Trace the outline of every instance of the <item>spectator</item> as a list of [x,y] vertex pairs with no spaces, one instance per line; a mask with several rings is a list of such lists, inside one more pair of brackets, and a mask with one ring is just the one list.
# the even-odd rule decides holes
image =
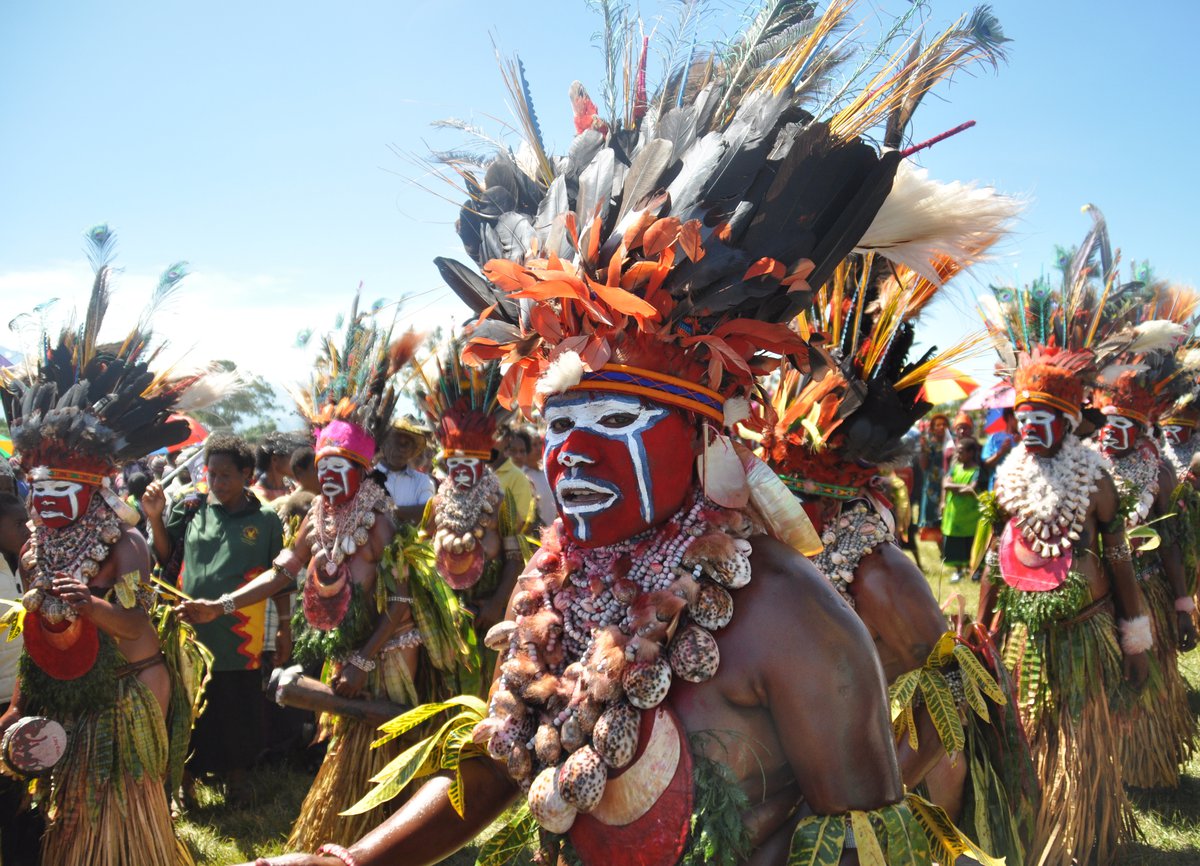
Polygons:
[[[37,814],[31,811],[25,796],[25,784],[0,773],[0,861],[7,866],[36,866],[40,856],[41,821]],[[15,495],[15,479],[0,468],[0,487],[6,478],[13,483],[0,494],[0,599],[12,600],[21,598],[23,591],[18,578],[18,558],[30,534],[27,524],[28,517],[22,500]],[[8,709],[14,690],[23,641],[19,636],[11,640],[0,636],[0,717]],[[7,461],[0,458],[0,463],[7,465]]]
[[17,495],[17,480],[12,467],[8,460],[3,458],[0,454],[0,494],[8,494]]
[[405,523],[418,524],[422,521],[426,504],[434,496],[435,486],[429,475],[419,471],[412,465],[426,448],[427,440],[425,431],[410,420],[400,419],[390,430],[381,449],[381,458],[375,468],[385,476],[384,486],[393,501],[395,508],[394,514],[397,525]]
[[509,431],[504,443],[505,450],[508,456],[524,473],[532,485],[536,506],[537,519],[540,525],[547,526],[553,523],[557,516],[556,504],[545,474],[540,464],[540,449],[536,447],[535,438],[527,429],[514,428]]
[[1004,430],[990,434],[982,449],[981,460],[981,471],[985,478],[985,485],[987,490],[993,490],[996,471],[1000,464],[1016,443],[1018,430],[1014,410],[1010,407],[1003,409]]
[[141,507],[141,498],[144,494],[150,482],[150,477],[144,473],[138,472],[128,476],[126,502],[139,513],[139,521],[136,528],[144,537],[148,534],[146,519]]
[[292,476],[296,483],[296,488],[287,496],[275,502],[274,506],[282,521],[286,522],[292,518],[303,519],[320,488],[317,476],[315,452],[312,446],[304,445],[294,450],[290,458],[290,468]]
[[283,433],[275,432],[267,435],[255,450],[255,466],[257,478],[250,490],[265,504],[269,504],[289,494],[295,488],[291,476],[290,458],[298,443],[295,437]]
[[980,515],[978,498],[980,465],[979,460],[980,446],[974,438],[966,437],[957,440],[956,455],[943,484],[945,502],[942,521],[943,547],[943,561],[954,569],[949,582],[955,583],[961,580],[969,565],[971,551]]
[[[248,490],[254,466],[254,453],[240,437],[219,433],[208,438],[205,450],[208,496],[188,498],[176,504],[164,521],[166,501],[160,484],[151,484],[143,498],[143,509],[153,529],[154,550],[160,562],[169,562],[174,546],[183,544],[182,590],[194,599],[225,602],[229,594],[271,566],[282,545],[282,527],[276,512],[264,505]],[[232,802],[246,800],[246,774],[260,751],[263,705],[260,670],[266,601],[221,615],[209,622],[196,622],[197,636],[214,655],[212,678],[206,690],[206,707],[195,726],[189,770],[192,774],[210,772],[226,775]],[[275,600],[280,623],[278,656],[285,659],[290,653],[290,598],[286,593]],[[193,621],[196,608],[186,601],[177,608],[184,620]]]
[[508,455],[497,448],[493,448],[491,460],[489,464],[499,481],[505,497],[511,499],[517,522],[517,534],[524,534],[533,526],[537,518],[537,513],[533,485],[525,474]]
[[917,447],[917,462],[921,472],[921,491],[918,503],[918,522],[922,540],[936,540],[940,530],[941,519],[940,506],[942,495],[942,483],[944,475],[944,452],[950,439],[948,431],[948,419],[945,414],[937,413],[930,418],[928,429],[920,434]]

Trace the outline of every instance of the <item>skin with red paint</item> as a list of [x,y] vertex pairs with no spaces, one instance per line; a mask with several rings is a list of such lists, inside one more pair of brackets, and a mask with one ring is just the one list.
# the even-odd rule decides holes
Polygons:
[[[753,806],[744,817],[755,847],[748,864],[785,864],[794,825],[807,814],[841,814],[851,809],[870,810],[898,801],[903,793],[893,742],[882,670],[864,625],[806,559],[773,538],[752,537],[752,582],[735,593],[736,612],[731,624],[715,633],[722,662],[715,678],[699,685],[677,679],[667,699],[689,733],[707,731],[705,754],[726,766]],[[556,488],[563,520],[586,525],[592,544],[622,539],[672,515],[691,492],[698,437],[695,424],[679,411],[632,399],[617,410],[605,403],[600,412],[583,410],[613,395],[584,393],[549,400],[546,463],[552,482],[581,477],[588,483]],[[448,800],[449,778],[441,773],[422,785],[393,816],[349,849],[361,866],[432,864],[443,860],[483,830],[520,795],[500,764],[483,759],[464,762],[465,816],[459,817]],[[636,452],[638,436],[652,445],[653,464],[641,479],[653,479],[652,496],[640,498],[629,442]],[[257,861],[282,866],[344,866],[334,857],[292,855]],[[620,481],[632,487],[618,500],[610,495]],[[852,848],[841,862],[858,863]],[[830,724],[830,719],[853,719],[853,724]],[[650,519],[643,518],[642,507],[653,508]]]
[[332,455],[320,458],[317,462],[317,476],[322,496],[333,506],[339,507],[352,501],[362,483],[364,472],[362,466],[344,457]]
[[482,478],[485,467],[484,461],[477,457],[470,457],[452,453],[445,458],[448,475],[457,488],[464,491],[475,487]]
[[1027,451],[1035,456],[1044,457],[1056,454],[1070,428],[1062,412],[1035,403],[1021,403],[1014,408],[1018,434]]
[[1122,457],[1130,453],[1143,431],[1142,425],[1130,418],[1115,413],[1106,415],[1107,422],[1098,430],[1097,435],[1101,450],[1107,457]]
[[94,485],[71,481],[55,479],[33,481],[31,498],[33,510],[43,524],[50,528],[56,529],[68,526],[85,514],[96,489]]

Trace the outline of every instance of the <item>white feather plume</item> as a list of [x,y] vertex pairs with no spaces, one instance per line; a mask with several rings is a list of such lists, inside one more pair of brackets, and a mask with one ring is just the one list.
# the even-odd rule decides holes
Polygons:
[[246,387],[246,382],[238,371],[218,368],[208,368],[198,380],[183,392],[175,407],[175,411],[185,413],[206,408]]
[[1188,329],[1184,326],[1165,319],[1156,319],[1140,323],[1134,329],[1134,337],[1127,350],[1131,353],[1142,353],[1154,351],[1172,351],[1180,344],[1187,334]]
[[855,250],[860,253],[875,252],[937,284],[941,281],[931,263],[941,254],[965,263],[978,259],[980,249],[985,249],[1007,230],[1008,224],[1022,211],[1023,203],[1015,198],[998,193],[995,189],[957,182],[943,183],[930,179],[926,170],[904,160],[899,165],[891,191]]
[[584,371],[583,360],[577,352],[567,351],[562,353],[553,361],[539,380],[535,388],[536,393],[544,397],[565,392],[581,382]]
[[1178,361],[1184,370],[1193,372],[1200,371],[1200,348],[1194,348],[1184,351]]

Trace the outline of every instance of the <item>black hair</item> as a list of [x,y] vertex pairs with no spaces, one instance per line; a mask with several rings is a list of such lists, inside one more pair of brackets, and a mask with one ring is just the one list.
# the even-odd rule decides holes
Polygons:
[[256,470],[260,472],[267,472],[274,457],[279,456],[290,456],[299,444],[294,436],[278,431],[267,434],[255,448],[256,462]]
[[292,450],[290,458],[290,466],[293,472],[300,471],[308,471],[315,463],[315,449],[311,446],[305,445]]
[[521,440],[525,445],[528,452],[532,453],[535,447],[533,437],[527,430],[520,428],[512,428],[507,432],[509,437]]
[[4,516],[19,511],[23,519],[28,516],[24,501],[20,497],[15,494],[9,493],[0,493],[0,516]]
[[977,453],[979,453],[981,449],[980,443],[975,438],[968,436],[963,436],[958,439],[956,444],[958,448],[962,448],[966,447],[972,449]]
[[213,456],[218,455],[228,456],[239,470],[253,469],[255,462],[255,454],[250,445],[242,438],[233,434],[218,433],[210,436],[205,444],[204,459],[206,465],[210,462]]
[[144,493],[150,482],[150,478],[145,474],[140,472],[136,472],[128,478],[126,483],[129,493],[139,499]]

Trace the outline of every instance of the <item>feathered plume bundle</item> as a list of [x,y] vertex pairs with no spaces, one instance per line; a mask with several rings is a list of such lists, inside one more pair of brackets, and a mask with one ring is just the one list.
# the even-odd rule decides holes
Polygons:
[[499,364],[494,361],[479,368],[468,367],[461,360],[461,339],[456,337],[451,340],[442,356],[436,357],[434,376],[427,376],[421,366],[416,366],[422,387],[416,393],[417,403],[427,416],[444,451],[490,453],[497,425],[510,413],[499,404],[498,393],[501,380]]
[[389,381],[409,363],[421,342],[422,335],[411,330],[392,341],[392,328],[383,329],[376,324],[374,311],[360,312],[357,293],[348,316],[339,326],[344,331],[340,339],[332,332],[324,337],[309,388],[292,394],[300,414],[313,427],[321,427],[333,421],[347,421],[365,430],[381,445],[391,425],[398,398],[398,391]]
[[178,263],[165,270],[147,308],[121,343],[100,344],[99,336],[109,305],[116,237],[107,225],[97,226],[86,233],[88,256],[96,272],[86,314],[80,327],[63,329],[55,342],[43,334],[43,349],[34,366],[7,369],[0,373],[1,395],[15,445],[27,470],[35,466],[67,467],[102,475],[123,463],[183,440],[190,430],[186,421],[167,419],[203,380],[203,374],[170,377],[150,371],[158,351],[151,351],[150,319],[156,310],[176,292],[187,271],[186,263]]
[[[509,365],[499,392],[502,403],[530,408],[540,379],[563,352],[577,354],[587,374],[611,364],[666,371],[727,397],[747,394],[756,375],[771,369],[782,354],[804,366],[804,345],[786,325],[854,248],[915,266],[930,251],[955,256],[1002,216],[978,211],[988,196],[944,190],[906,169],[897,199],[889,201],[903,156],[896,150],[880,152],[862,138],[870,129],[890,123],[903,128],[920,95],[959,65],[997,59],[1003,38],[987,10],[962,21],[925,47],[904,32],[905,18],[851,70],[850,0],[836,0],[818,17],[812,3],[768,2],[728,47],[707,53],[691,50],[657,90],[645,89],[645,45],[630,33],[605,38],[627,62],[626,107],[603,117],[578,82],[571,89],[579,133],[563,158],[546,156],[520,64],[508,66],[506,76],[526,138],[517,152],[503,152],[482,170],[453,154],[447,160],[470,196],[459,214],[459,235],[484,277],[449,259],[436,260],[445,279],[481,320],[470,334],[465,356],[472,364],[501,359]],[[917,232],[900,231],[909,211],[922,213]]]

